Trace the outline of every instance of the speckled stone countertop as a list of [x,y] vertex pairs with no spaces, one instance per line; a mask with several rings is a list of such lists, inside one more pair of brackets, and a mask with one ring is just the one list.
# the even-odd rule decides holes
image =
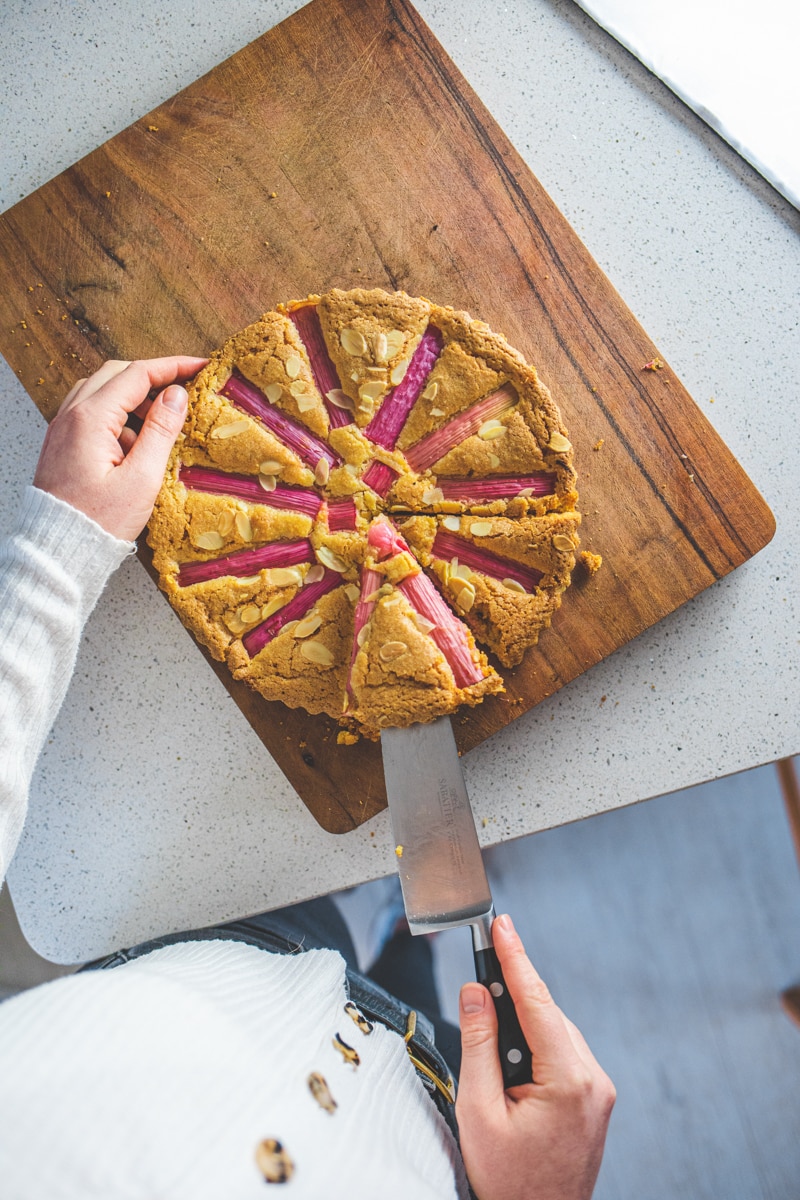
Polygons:
[[[774,541],[754,559],[474,751],[463,762],[482,838],[488,845],[800,752],[797,511],[800,500],[797,385],[800,216],[704,124],[569,0],[515,0],[492,6],[477,0],[416,0],[418,8],[770,504],[779,524]],[[23,929],[37,951],[58,962],[76,962],[155,934],[232,918],[362,882],[394,870],[393,842],[386,812],[347,836],[329,836],[310,816],[135,560],[114,576],[88,627],[70,692],[35,773],[28,824],[8,879]],[[7,67],[0,208],[7,207],[301,6],[291,0],[220,0],[200,13],[192,0],[64,5],[56,0],[4,7],[0,23]],[[4,433],[0,446],[0,488],[7,521],[35,464],[44,424],[6,364],[0,361]]]

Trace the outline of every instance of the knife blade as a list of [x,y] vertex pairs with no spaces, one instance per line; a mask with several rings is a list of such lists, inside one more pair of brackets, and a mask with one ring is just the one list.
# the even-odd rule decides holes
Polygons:
[[398,855],[398,870],[410,933],[417,935],[467,925],[471,927],[476,979],[490,990],[498,1017],[498,1045],[505,1088],[532,1081],[531,1054],[525,1040],[492,943],[491,928],[495,912],[450,718],[445,715],[429,723],[382,730],[381,747],[391,822]]

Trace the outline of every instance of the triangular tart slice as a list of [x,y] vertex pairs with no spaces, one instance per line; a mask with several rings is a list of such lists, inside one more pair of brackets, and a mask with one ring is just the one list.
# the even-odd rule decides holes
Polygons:
[[460,516],[413,517],[402,523],[400,529],[421,564],[435,574],[443,593],[480,641],[490,649],[504,666],[516,666],[528,648],[537,643],[541,630],[548,627],[570,581],[578,546],[579,513],[570,512],[523,518]]
[[[346,583],[330,574],[316,585],[321,590],[328,582],[332,587],[304,609],[300,617],[289,621],[260,646],[259,631],[271,621],[280,621],[280,610],[263,623],[236,639],[229,648],[227,660],[234,677],[245,681],[268,699],[281,701],[291,708],[301,707],[311,713],[337,713],[343,709],[353,636],[353,602]],[[286,607],[313,595],[315,584],[299,589]]]

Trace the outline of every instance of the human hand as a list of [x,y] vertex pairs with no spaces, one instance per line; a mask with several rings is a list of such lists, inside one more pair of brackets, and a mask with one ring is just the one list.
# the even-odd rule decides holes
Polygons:
[[527,956],[509,917],[501,916],[493,924],[493,942],[527,1042],[532,1052],[534,1082],[504,1091],[497,1042],[497,1020],[491,995],[481,984],[467,983],[461,990],[462,1063],[456,1108],[463,1157],[469,1181],[479,1200],[590,1200],[600,1166],[607,1128],[616,1095],[613,1084],[596,1061],[579,1031],[555,1004]]
[[[206,363],[205,359],[180,356],[133,362],[108,361],[88,379],[81,380],[71,389],[47,430],[33,482],[35,486],[71,504],[119,539],[133,541],[141,533],[151,514],[163,478],[169,454],[182,427],[187,405],[187,391],[177,383],[193,377]],[[144,420],[139,434],[125,424],[131,412]],[[150,393],[158,388],[158,394],[151,400]]]

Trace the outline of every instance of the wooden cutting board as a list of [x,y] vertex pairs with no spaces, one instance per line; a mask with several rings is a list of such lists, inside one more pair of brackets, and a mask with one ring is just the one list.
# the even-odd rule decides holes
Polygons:
[[[468,310],[502,333],[535,364],[562,409],[576,452],[580,475],[583,546],[603,555],[604,566],[593,578],[580,568],[551,629],[518,669],[504,672],[508,692],[455,719],[459,746],[470,749],[748,559],[768,542],[775,528],[769,509],[668,366],[645,368],[659,353],[412,6],[402,0],[316,0],[31,195],[0,217],[0,348],[41,411],[49,418],[70,386],[106,359],[208,352],[277,302],[334,287],[383,286]],[[351,830],[386,804],[378,745],[337,746],[335,723],[264,701],[211,664],[319,823],[332,832]]]

